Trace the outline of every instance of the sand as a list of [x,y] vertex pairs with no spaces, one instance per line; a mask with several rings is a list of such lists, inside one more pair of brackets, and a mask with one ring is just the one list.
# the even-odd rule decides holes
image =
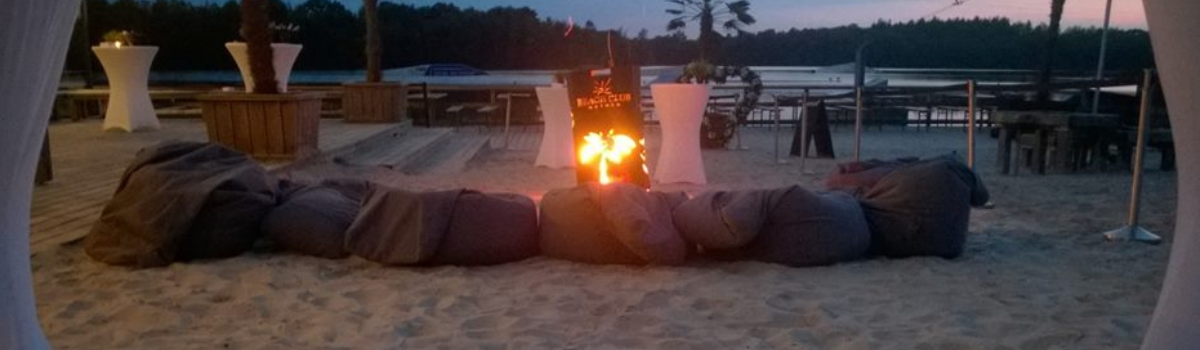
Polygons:
[[[999,176],[994,173],[995,140],[980,136],[979,165],[997,207],[973,212],[966,254],[959,259],[921,258],[894,260],[879,258],[815,268],[794,268],[757,262],[723,263],[695,260],[682,267],[596,266],[539,258],[493,267],[388,268],[358,259],[326,260],[262,250],[231,259],[140,270],[106,266],[88,259],[77,242],[39,252],[32,258],[39,313],[49,339],[58,349],[340,349],[344,348],[575,349],[1129,349],[1138,347],[1152,314],[1169,252],[1175,204],[1175,174],[1150,170],[1146,174],[1143,226],[1168,238],[1159,246],[1102,241],[1100,233],[1123,224],[1130,176],[1123,172],[1038,176]],[[535,149],[489,151],[476,158],[462,174],[409,176],[381,170],[320,168],[298,177],[345,172],[414,189],[471,188],[522,193],[538,198],[548,189],[573,185],[573,171],[532,168]],[[747,131],[748,151],[704,151],[709,186],[665,186],[660,189],[696,192],[708,189],[777,187],[797,183],[816,189],[834,161],[808,160],[809,175],[800,171],[798,157],[785,166],[772,164],[772,134],[764,128]],[[919,132],[871,129],[864,138],[864,157],[926,156],[965,149],[962,130]],[[835,131],[835,148],[845,160],[850,153],[850,135],[845,128]],[[650,130],[649,145],[655,151],[657,130]]]

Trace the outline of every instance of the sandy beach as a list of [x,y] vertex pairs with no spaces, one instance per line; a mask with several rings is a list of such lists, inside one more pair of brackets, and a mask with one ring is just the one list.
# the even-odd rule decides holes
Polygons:
[[[681,267],[596,266],[541,258],[492,267],[390,268],[359,259],[325,260],[262,249],[233,259],[174,264],[166,268],[135,270],[108,266],[88,259],[78,241],[41,250],[32,257],[38,310],[49,341],[58,349],[382,349],[386,348],[501,349],[1020,349],[1130,349],[1139,346],[1156,302],[1170,247],[1175,211],[1175,173],[1146,170],[1142,225],[1166,238],[1163,245],[1105,242],[1099,234],[1124,224],[1130,175],[1119,171],[1062,175],[996,175],[994,138],[979,137],[978,165],[996,208],[973,211],[966,253],[960,258],[871,259],[818,268],[796,268],[756,262],[723,263],[696,259]],[[463,187],[525,194],[537,199],[549,189],[574,186],[574,171],[534,168],[535,148],[484,151],[461,173],[411,176],[379,168],[319,166],[292,175],[299,179],[350,174],[409,189],[428,190]],[[703,152],[709,186],[666,185],[655,189],[697,192],[713,189],[770,188],[794,184],[817,190],[836,162],[849,160],[853,137],[844,126],[832,135],[839,160],[809,159],[806,174],[795,157],[786,165],[773,164],[773,135],[767,128],[752,128],[744,134],[749,151],[712,150]],[[960,129],[920,132],[893,128],[865,132],[864,158],[937,155],[953,151],[965,152],[965,133]],[[650,164],[654,164],[659,130],[649,129]],[[785,130],[782,146],[786,152],[792,129]],[[1147,167],[1157,166],[1158,154],[1150,153]]]

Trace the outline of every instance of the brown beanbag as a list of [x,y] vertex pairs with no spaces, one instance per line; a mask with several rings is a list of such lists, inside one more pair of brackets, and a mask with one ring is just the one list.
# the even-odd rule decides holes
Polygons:
[[898,258],[903,257],[928,255],[952,258],[960,256],[964,249],[970,216],[970,207],[985,204],[988,200],[988,191],[976,174],[952,156],[943,156],[920,161],[900,168],[890,173],[862,195],[861,202],[870,224],[873,237],[872,250],[876,253]]
[[417,264],[428,260],[436,253],[460,190],[419,194],[381,185],[374,185],[367,194],[358,215],[347,231],[346,248],[355,255],[365,259],[387,265],[398,265]]
[[170,142],[141,150],[122,176],[117,191],[104,209],[99,219],[85,238],[85,252],[94,259],[110,264],[144,267],[163,266],[178,260],[225,257],[240,254],[248,250],[261,235],[259,229],[262,219],[275,203],[275,182],[258,163],[243,154],[216,144],[189,142]]
[[651,264],[674,265],[683,263],[686,258],[688,248],[686,243],[675,229],[670,214],[673,207],[683,200],[683,194],[650,193],[633,185],[621,183],[601,186],[595,182],[571,188],[552,190],[544,196],[541,205],[541,225],[540,232],[542,253],[551,257],[580,262],[602,264],[627,264],[636,265]]

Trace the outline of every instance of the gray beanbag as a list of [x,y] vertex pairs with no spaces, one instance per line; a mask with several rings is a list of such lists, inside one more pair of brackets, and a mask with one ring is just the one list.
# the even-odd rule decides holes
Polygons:
[[670,194],[646,191],[633,185],[621,183],[601,186],[595,182],[567,189],[552,190],[545,195],[541,203],[541,224],[540,233],[542,254],[556,258],[587,263],[640,265],[647,264],[673,265],[682,264],[686,258],[688,247],[673,225],[670,211],[685,198],[683,194]]
[[528,258],[538,253],[536,205],[528,197],[512,194],[487,194],[461,189],[446,191],[415,193],[376,184],[367,195],[357,217],[347,230],[346,247],[352,253],[365,259],[389,265],[442,264],[473,265],[504,263]]
[[766,214],[761,227],[753,239],[742,246],[730,249],[715,249],[705,246],[705,254],[719,259],[730,260],[748,259],[782,264],[796,267],[825,265],[857,259],[865,256],[870,247],[870,234],[867,223],[858,202],[847,194],[836,192],[817,194],[797,186],[767,191],[754,191],[760,193],[739,195],[763,198],[762,203],[751,206],[766,205]]
[[487,194],[474,191],[463,191],[458,197],[436,254],[432,258],[429,264],[478,265],[498,264],[522,260],[537,255],[539,250],[537,208],[533,200],[526,196],[515,194]]
[[280,204],[266,216],[263,222],[263,233],[281,248],[303,254],[328,258],[343,258],[351,254],[345,248],[346,232],[358,214],[364,197],[369,189],[369,183],[357,180],[334,180],[311,186],[294,185],[300,188],[280,195]]
[[262,219],[275,203],[275,182],[258,163],[243,154],[215,144],[190,142],[170,142],[141,150],[122,176],[117,191],[104,209],[99,219],[85,238],[85,252],[94,259],[110,264],[143,267],[163,266],[182,259],[212,258],[236,255],[248,250],[261,235],[259,229]]
[[952,258],[960,256],[964,249],[970,216],[970,207],[982,205],[988,201],[988,191],[976,174],[952,156],[942,156],[917,162],[898,168],[885,176],[859,198],[871,226],[873,251],[891,257],[902,257],[928,255]]
[[760,231],[766,223],[771,211],[777,204],[780,197],[784,192],[776,190],[753,190],[749,191],[716,191],[703,193],[696,197],[682,203],[673,212],[674,222],[681,234],[687,241],[709,249],[730,249],[742,247],[758,236]]

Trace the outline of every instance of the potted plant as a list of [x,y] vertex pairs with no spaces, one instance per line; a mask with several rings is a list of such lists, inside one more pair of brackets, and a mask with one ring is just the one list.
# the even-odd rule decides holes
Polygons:
[[[287,92],[290,73],[303,45],[291,42],[300,27],[293,24],[271,22],[268,26],[269,32],[275,39],[269,44],[272,52],[272,62],[276,84],[279,92]],[[238,67],[241,74],[246,92],[254,92],[255,82],[251,77],[251,69],[247,42],[234,41],[225,44],[226,48],[233,58]],[[243,26],[243,36],[245,29]]]
[[277,82],[274,62],[278,62],[276,55],[288,53],[273,50],[271,43],[272,32],[268,22],[265,0],[241,0],[241,32],[244,37],[247,57],[246,62],[249,73],[247,81],[253,81],[252,90],[245,93],[237,92],[222,92],[203,95],[199,97],[209,140],[247,153],[260,160],[285,160],[305,157],[317,153],[318,130],[322,94],[314,92],[285,92]]
[[398,82],[382,82],[381,63],[381,47],[378,26],[377,4],[379,0],[363,0],[363,14],[365,25],[365,43],[366,81],[362,82],[344,84],[343,102],[344,120],[350,122],[391,123],[398,122],[404,118],[407,108],[407,90],[403,84]]

